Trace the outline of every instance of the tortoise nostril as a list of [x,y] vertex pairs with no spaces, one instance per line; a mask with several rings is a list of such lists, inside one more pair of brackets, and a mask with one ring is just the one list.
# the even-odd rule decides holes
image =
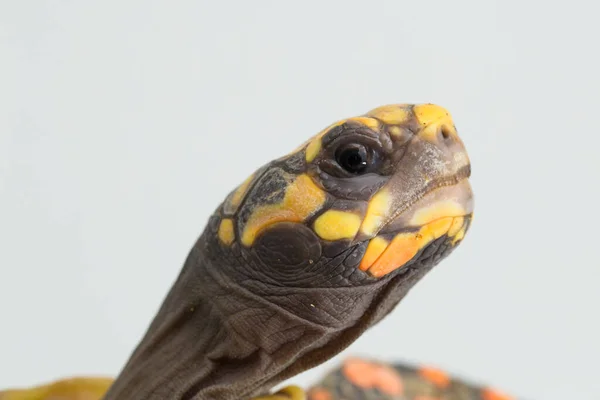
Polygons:
[[444,141],[451,139],[451,134],[449,129],[445,124],[441,129],[441,136]]

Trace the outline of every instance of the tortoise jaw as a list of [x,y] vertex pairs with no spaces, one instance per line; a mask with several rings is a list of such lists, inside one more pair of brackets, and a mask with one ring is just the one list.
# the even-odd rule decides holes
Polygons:
[[358,269],[368,273],[375,278],[380,278],[407,265],[423,250],[436,240],[447,236],[449,245],[454,246],[460,242],[466,233],[473,210],[473,194],[468,179],[464,179],[453,185],[440,187],[428,193],[405,210],[398,214],[382,227],[376,235],[370,239]]
[[437,189],[431,190],[413,204],[406,208],[395,211],[389,221],[381,229],[378,234],[399,233],[405,231],[413,231],[422,227],[436,220],[449,217],[461,217],[469,215],[473,213],[474,207],[473,192],[468,179],[461,179],[457,183],[438,185]]
[[369,242],[359,268],[374,277],[380,278],[407,265],[436,240],[447,236],[452,247],[459,242],[467,228],[473,209],[473,195],[468,179],[470,175],[470,162],[464,145],[458,135],[449,113],[444,109],[434,105],[427,104],[413,107],[413,112],[417,123],[410,138],[402,142],[405,147],[393,168],[393,173],[389,180],[369,201],[366,213],[359,233],[355,238],[356,242]]

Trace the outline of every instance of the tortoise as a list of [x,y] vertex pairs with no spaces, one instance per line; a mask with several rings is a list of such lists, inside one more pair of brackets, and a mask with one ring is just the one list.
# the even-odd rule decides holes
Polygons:
[[466,150],[447,109],[433,104],[394,104],[378,107],[361,116],[344,119],[330,125],[289,154],[265,164],[234,189],[216,209],[189,254],[178,277],[145,334],[116,379],[86,377],[66,379],[33,388],[0,392],[0,400],[146,400],[167,399],[190,400],[347,400],[370,399],[435,400],[508,400],[513,398],[491,388],[455,379],[438,369],[425,366],[389,365],[373,360],[350,358],[308,390],[290,385],[271,395],[269,391],[280,383],[335,356],[393,310],[414,285],[462,242],[473,218],[473,196],[469,181],[471,166]]

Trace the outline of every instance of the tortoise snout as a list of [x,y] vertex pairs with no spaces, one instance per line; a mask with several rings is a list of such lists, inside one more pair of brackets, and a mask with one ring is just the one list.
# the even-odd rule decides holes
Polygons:
[[457,162],[461,164],[468,164],[468,157],[465,147],[458,134],[452,118],[450,114],[445,108],[432,104],[423,104],[414,106],[413,112],[417,121],[420,126],[417,136],[421,139],[432,144],[443,153],[447,155],[448,161]]

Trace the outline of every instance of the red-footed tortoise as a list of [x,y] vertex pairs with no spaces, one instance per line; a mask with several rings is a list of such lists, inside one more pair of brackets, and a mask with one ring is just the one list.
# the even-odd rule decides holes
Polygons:
[[159,400],[166,399],[189,400],[209,399],[316,400],[400,399],[405,400],[506,400],[512,398],[489,388],[463,383],[434,368],[387,364],[351,358],[308,391],[292,385],[274,394],[267,394],[274,386],[333,357],[357,339],[363,332],[386,316],[419,280],[462,241],[471,221],[473,206],[468,155],[447,110],[433,104],[382,106],[364,115],[335,122],[291,153],[262,166],[230,194],[213,214],[147,332],[116,379],[86,378],[67,379],[32,389],[0,392],[0,400]]

